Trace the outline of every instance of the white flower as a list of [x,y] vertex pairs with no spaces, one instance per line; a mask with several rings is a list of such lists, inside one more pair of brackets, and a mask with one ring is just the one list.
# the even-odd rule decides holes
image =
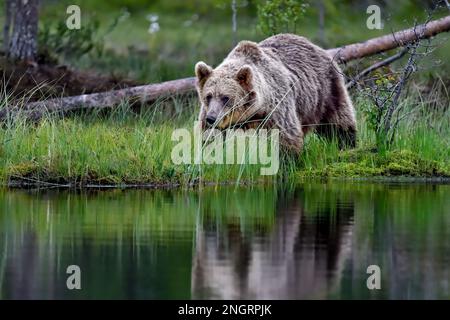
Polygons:
[[152,23],[154,23],[158,21],[159,17],[157,14],[148,14],[146,17],[146,19]]
[[148,32],[151,34],[153,34],[159,31],[160,29],[159,23],[157,22],[152,22],[149,27]]

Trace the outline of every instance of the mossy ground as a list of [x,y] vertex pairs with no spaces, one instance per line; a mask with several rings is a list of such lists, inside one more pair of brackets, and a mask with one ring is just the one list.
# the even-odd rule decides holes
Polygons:
[[382,155],[372,150],[362,149],[357,149],[341,152],[336,162],[327,165],[320,169],[312,168],[306,168],[298,171],[300,178],[348,178],[389,177],[393,178],[398,177],[418,177],[422,178],[429,177],[450,177],[450,167],[448,163],[425,159],[410,150],[398,150],[388,151]]

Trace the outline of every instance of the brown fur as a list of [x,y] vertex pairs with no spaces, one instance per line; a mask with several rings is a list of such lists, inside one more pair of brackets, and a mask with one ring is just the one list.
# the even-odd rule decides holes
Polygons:
[[260,127],[280,129],[280,141],[283,147],[299,152],[302,148],[304,135],[315,128],[318,133],[328,138],[337,133],[341,146],[355,146],[356,132],[356,124],[354,108],[347,92],[341,70],[326,52],[306,39],[292,34],[279,34],[266,39],[259,43],[244,41],[240,42],[217,68],[213,69],[201,61],[196,65],[197,89],[201,105],[199,120],[204,128],[207,124],[206,118],[217,120],[209,125],[222,129],[234,126],[249,128]]

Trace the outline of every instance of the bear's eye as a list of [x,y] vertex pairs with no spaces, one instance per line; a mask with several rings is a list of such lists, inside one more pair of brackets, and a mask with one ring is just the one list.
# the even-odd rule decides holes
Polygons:
[[212,98],[212,96],[213,95],[209,94],[206,96],[206,100],[208,104],[209,104]]
[[230,101],[228,100],[230,100],[228,96],[223,96],[222,98],[221,96],[221,100],[224,106],[225,105]]

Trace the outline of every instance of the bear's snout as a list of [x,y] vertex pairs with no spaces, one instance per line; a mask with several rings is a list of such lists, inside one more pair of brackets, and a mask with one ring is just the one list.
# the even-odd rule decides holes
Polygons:
[[207,116],[206,119],[206,123],[210,126],[214,125],[214,124],[216,121],[217,120],[216,117],[211,116]]

